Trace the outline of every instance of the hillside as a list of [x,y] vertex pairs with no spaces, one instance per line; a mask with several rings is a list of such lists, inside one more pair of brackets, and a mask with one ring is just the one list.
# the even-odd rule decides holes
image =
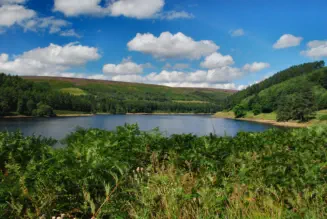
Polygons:
[[245,99],[253,95],[255,95],[266,89],[283,82],[298,76],[304,75],[310,73],[315,70],[324,67],[325,64],[323,60],[318,62],[314,62],[301,64],[302,65],[293,66],[289,68],[279,72],[268,78],[262,81],[234,94],[227,98],[225,105],[225,109],[231,109]]
[[277,112],[277,120],[282,121],[294,120],[307,121],[315,117],[315,111],[327,109],[327,69],[324,65],[323,61],[294,66],[281,72],[263,81],[244,90],[230,96],[226,99],[225,109],[233,109],[237,117],[245,117],[250,110],[255,115],[262,113],[268,113]]
[[13,115],[26,115],[51,116],[55,114],[98,113],[125,114],[123,113],[152,113],[156,112],[175,113],[213,113],[220,110],[225,98],[236,92],[229,90],[190,88],[175,88],[164,86],[135,83],[131,83],[84,79],[51,77],[19,77],[0,74],[0,116]]
[[177,88],[165,86],[139,83],[119,82],[114,81],[98,80],[75,78],[52,77],[25,76],[24,79],[39,83],[44,82],[49,83],[52,88],[58,91],[67,92],[71,93],[73,95],[79,95],[83,92],[85,94],[100,95],[105,95],[110,98],[126,100],[149,100],[172,101],[199,101],[216,103],[224,99],[228,96],[236,92],[235,90],[230,90],[207,88]]

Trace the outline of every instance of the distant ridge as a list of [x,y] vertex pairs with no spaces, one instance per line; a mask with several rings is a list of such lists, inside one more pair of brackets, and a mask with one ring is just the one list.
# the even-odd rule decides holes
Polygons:
[[167,87],[175,89],[179,89],[198,90],[219,91],[220,91],[228,93],[234,93],[238,92],[237,90],[229,89],[210,88],[190,87],[173,87],[162,85],[150,84],[134,82],[111,81],[109,80],[90,79],[80,78],[64,77],[44,76],[21,76],[23,79],[36,81],[41,80],[54,80],[73,83],[75,86],[84,85],[91,83],[107,84],[122,85],[143,85],[151,87],[151,86],[160,87]]

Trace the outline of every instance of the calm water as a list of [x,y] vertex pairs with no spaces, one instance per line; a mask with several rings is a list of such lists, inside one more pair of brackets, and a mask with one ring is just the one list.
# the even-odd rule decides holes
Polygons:
[[213,118],[210,116],[186,115],[100,115],[92,117],[80,117],[60,118],[14,119],[0,120],[0,131],[14,131],[19,129],[26,135],[40,135],[57,139],[63,139],[68,134],[74,131],[76,127],[91,128],[97,128],[109,130],[114,130],[117,126],[121,126],[126,123],[133,124],[137,123],[142,131],[150,130],[159,127],[161,131],[168,135],[172,134],[191,133],[198,135],[207,135],[211,133],[215,133],[221,136],[227,135],[232,136],[236,135],[239,131],[249,131],[254,132],[263,131],[272,127],[270,125],[241,121],[217,118]]

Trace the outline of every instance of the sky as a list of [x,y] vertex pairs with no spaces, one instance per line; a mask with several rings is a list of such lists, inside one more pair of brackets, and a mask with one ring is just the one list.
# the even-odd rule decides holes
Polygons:
[[276,0],[272,1],[252,0],[0,0],[0,71],[7,74],[24,76],[29,75],[73,77],[158,84],[176,87],[203,87],[233,89],[243,89],[293,65],[319,60],[326,60],[327,54],[327,0]]

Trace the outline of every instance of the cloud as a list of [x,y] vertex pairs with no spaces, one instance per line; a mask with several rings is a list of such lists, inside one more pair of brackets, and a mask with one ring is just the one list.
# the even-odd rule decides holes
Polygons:
[[109,9],[103,8],[99,5],[101,2],[101,0],[67,0],[54,0],[54,11],[58,11],[63,13],[67,16],[71,16],[86,15],[91,15],[89,14],[96,15],[103,15]]
[[243,29],[241,28],[239,29],[233,30],[229,32],[232,37],[236,37],[243,36],[245,33]]
[[183,63],[177,63],[173,65],[169,64],[171,63],[166,63],[164,67],[162,68],[167,69],[181,70],[190,68],[189,64]]
[[83,46],[75,43],[71,43],[66,45],[62,46],[51,44],[47,47],[43,48],[37,48],[26,52],[14,58],[14,60],[10,61],[7,54],[2,54],[0,60],[0,72],[11,74],[24,75],[58,75],[67,70],[73,67],[81,66],[87,63],[87,62],[96,60],[101,57],[99,53],[97,48],[93,47]]
[[281,49],[290,47],[294,47],[300,45],[300,44],[303,39],[302,37],[297,37],[293,35],[289,34],[283,34],[279,39],[273,46],[273,48],[277,49]]
[[248,64],[244,65],[243,69],[244,71],[253,72],[257,72],[270,67],[270,64],[269,63],[259,62],[255,62],[251,64]]
[[132,59],[124,59],[122,62],[122,63],[115,65],[117,64],[107,64],[103,66],[103,73],[106,74],[127,75],[140,74],[144,73],[143,72],[143,66],[145,65],[140,65],[135,63],[130,60]]
[[162,0],[117,0],[119,1],[114,1],[110,6],[109,4],[109,9],[110,11],[112,16],[122,16],[140,19],[151,18],[159,12],[161,11],[166,1]]
[[[112,77],[112,80],[115,81],[135,82],[140,83],[148,83],[161,85],[173,87],[189,87],[208,88],[227,89],[231,89],[235,90],[244,87],[242,86],[237,86],[233,83],[221,83],[217,84],[205,82],[187,81],[182,81],[183,77],[181,73],[175,72],[167,72],[163,71],[164,72],[161,72],[159,78],[158,75],[154,73],[146,77],[143,77],[139,75],[120,75]],[[166,78],[171,76],[171,75],[175,76],[174,81],[170,81]]]
[[234,60],[233,60],[232,56],[228,55],[224,56],[221,54],[216,52],[212,54],[208,56],[207,56],[203,62],[200,63],[201,67],[211,69],[218,68],[226,66],[233,65],[234,64]]
[[176,19],[190,19],[194,18],[194,15],[184,11],[167,11],[169,12],[164,12],[160,14],[161,19],[171,20]]
[[220,48],[212,41],[207,40],[195,41],[190,37],[186,36],[180,32],[174,35],[169,32],[162,32],[159,37],[157,37],[150,33],[142,34],[138,33],[135,38],[128,42],[127,46],[130,51],[136,51],[151,55],[157,58],[165,59],[168,58],[176,58],[199,59],[203,56],[209,55]]
[[23,4],[28,0],[0,0],[0,5],[11,4]]
[[301,52],[301,54],[309,57],[317,59],[317,58],[326,57],[327,55],[327,40],[313,40],[315,41],[310,41],[307,45],[307,50]]
[[76,0],[54,0],[54,11],[58,11],[63,13],[67,16],[78,16],[82,15],[101,16],[123,16],[131,18],[142,19],[164,19],[168,20],[177,19],[186,19],[193,18],[194,16],[184,11],[162,11],[165,4],[165,0],[115,0],[107,1],[107,4],[103,6],[101,4],[102,0],[90,0],[86,1]]
[[49,17],[38,17],[35,11],[27,8],[23,5],[19,5],[27,2],[22,0],[0,0],[0,33],[5,33],[6,29],[14,25],[18,25],[26,31],[33,31],[35,32],[47,30],[50,34],[61,33],[58,35],[65,36],[69,36],[80,37],[73,29],[65,30],[62,29],[72,25],[71,23],[65,20],[61,19],[57,19],[53,16]]
[[0,63],[3,63],[8,61],[8,56],[9,58],[8,54],[0,54]]
[[81,38],[81,37],[80,35],[76,33],[74,29],[71,29],[63,31],[60,32],[60,36],[71,37]]
[[27,9],[23,6],[19,5],[2,5],[0,8],[0,27],[2,26],[6,27],[10,27],[16,24],[20,24],[24,21],[32,18],[36,16],[36,12],[35,12],[32,10]]

